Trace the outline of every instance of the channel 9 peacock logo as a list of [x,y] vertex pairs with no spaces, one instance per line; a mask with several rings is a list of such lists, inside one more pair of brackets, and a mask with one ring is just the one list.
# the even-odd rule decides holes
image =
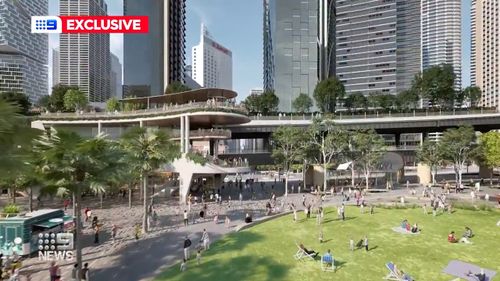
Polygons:
[[39,260],[44,261],[62,261],[64,260],[69,261],[73,260],[74,256],[73,250],[74,248],[74,237],[73,233],[66,233],[63,232],[59,233],[40,233],[38,236],[38,254]]

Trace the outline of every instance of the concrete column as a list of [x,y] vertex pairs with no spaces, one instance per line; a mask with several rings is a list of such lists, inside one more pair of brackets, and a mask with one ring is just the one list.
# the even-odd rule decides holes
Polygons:
[[101,122],[98,122],[98,130],[97,131],[98,135],[102,133],[102,126]]
[[141,128],[144,127],[143,120],[140,120],[139,123],[139,125]]
[[398,147],[400,146],[400,142],[401,134],[397,133],[398,134],[394,134],[395,138],[395,146]]
[[186,153],[189,152],[190,144],[189,136],[190,130],[190,123],[189,116],[185,116],[185,149]]
[[404,167],[403,167],[396,172],[396,176],[397,182],[401,184],[405,182],[405,176]]
[[216,157],[217,159],[219,152],[219,141],[217,138],[214,142],[214,157]]
[[181,153],[185,153],[185,151],[184,147],[185,143],[184,138],[185,140],[184,123],[184,116],[181,115],[180,118],[180,143]]
[[419,183],[425,185],[430,184],[432,181],[431,170],[429,166],[425,164],[421,163],[418,163],[417,168],[417,176],[419,180]]

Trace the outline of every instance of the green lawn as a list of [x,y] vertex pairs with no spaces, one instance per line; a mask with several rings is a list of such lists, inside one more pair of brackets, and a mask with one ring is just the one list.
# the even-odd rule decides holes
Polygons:
[[[314,218],[305,220],[302,212],[299,223],[293,223],[290,215],[269,221],[238,233],[234,233],[213,244],[211,248],[203,254],[201,266],[197,266],[194,260],[189,261],[187,271],[180,273],[178,264],[158,276],[156,280],[184,280],[188,281],[203,280],[257,280],[262,281],[293,280],[381,280],[387,273],[385,262],[394,261],[402,271],[407,272],[417,280],[428,281],[449,280],[453,279],[451,275],[443,274],[442,270],[450,260],[457,259],[495,270],[500,274],[500,227],[495,226],[500,217],[500,211],[473,211],[457,209],[453,214],[443,214],[436,217],[423,214],[422,209],[376,209],[374,215],[362,214],[356,207],[347,207],[346,214],[349,219],[343,222],[336,219],[336,211],[328,208],[323,226],[324,238],[325,242],[321,245],[318,240],[318,227]],[[331,248],[338,267],[336,272],[321,272],[319,261],[297,261],[293,258],[296,248],[294,241],[303,242],[306,247],[323,253]],[[460,237],[466,224],[474,231],[473,244],[451,244],[447,242],[447,235],[452,229]],[[415,221],[424,229],[420,235],[405,235],[394,232],[391,228],[398,225],[406,217],[412,225]],[[362,238],[366,234],[369,238],[371,251],[367,252],[363,249],[349,251],[349,236],[356,241]],[[500,280],[498,274],[493,280]]]

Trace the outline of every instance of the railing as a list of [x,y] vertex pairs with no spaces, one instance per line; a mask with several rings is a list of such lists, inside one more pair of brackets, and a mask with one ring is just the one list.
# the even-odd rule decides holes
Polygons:
[[246,115],[249,113],[245,108],[241,106],[223,102],[215,102],[194,102],[178,105],[164,105],[163,107],[128,111],[104,112],[87,112],[63,113],[51,113],[47,112],[41,114],[42,119],[47,118],[62,118],[83,119],[106,118],[126,118],[162,114],[173,115],[189,111],[196,111],[200,110],[214,111],[225,110],[231,112],[235,112]]
[[[237,150],[232,149],[230,150],[226,150],[223,152],[219,152],[219,155],[230,155],[249,154],[261,154],[272,153],[271,149],[257,149],[253,150],[251,149]],[[386,145],[385,148],[388,151],[403,151],[414,150],[418,150],[420,146],[416,145],[402,145],[398,146],[390,145]]]
[[311,120],[317,117],[326,117],[339,120],[346,119],[360,119],[377,118],[400,117],[414,117],[437,116],[451,116],[449,115],[459,116],[477,114],[485,114],[498,113],[498,111],[494,109],[475,109],[471,110],[434,111],[424,110],[415,110],[411,112],[372,112],[368,113],[352,112],[353,113],[345,112],[341,112],[334,114],[320,114],[322,113],[304,114],[288,113],[269,116],[256,115],[249,117],[253,120]]
[[[197,137],[216,137],[231,138],[231,132],[230,130],[222,129],[197,129],[199,130],[194,130],[189,132],[189,136],[190,138]],[[172,132],[172,137],[175,138],[180,138],[180,132],[179,130],[175,130],[173,131]]]

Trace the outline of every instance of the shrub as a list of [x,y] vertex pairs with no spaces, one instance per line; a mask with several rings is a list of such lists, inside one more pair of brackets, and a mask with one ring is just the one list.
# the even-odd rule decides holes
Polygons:
[[3,209],[3,213],[8,214],[16,214],[20,212],[20,207],[14,204],[8,204],[10,205],[6,205]]

